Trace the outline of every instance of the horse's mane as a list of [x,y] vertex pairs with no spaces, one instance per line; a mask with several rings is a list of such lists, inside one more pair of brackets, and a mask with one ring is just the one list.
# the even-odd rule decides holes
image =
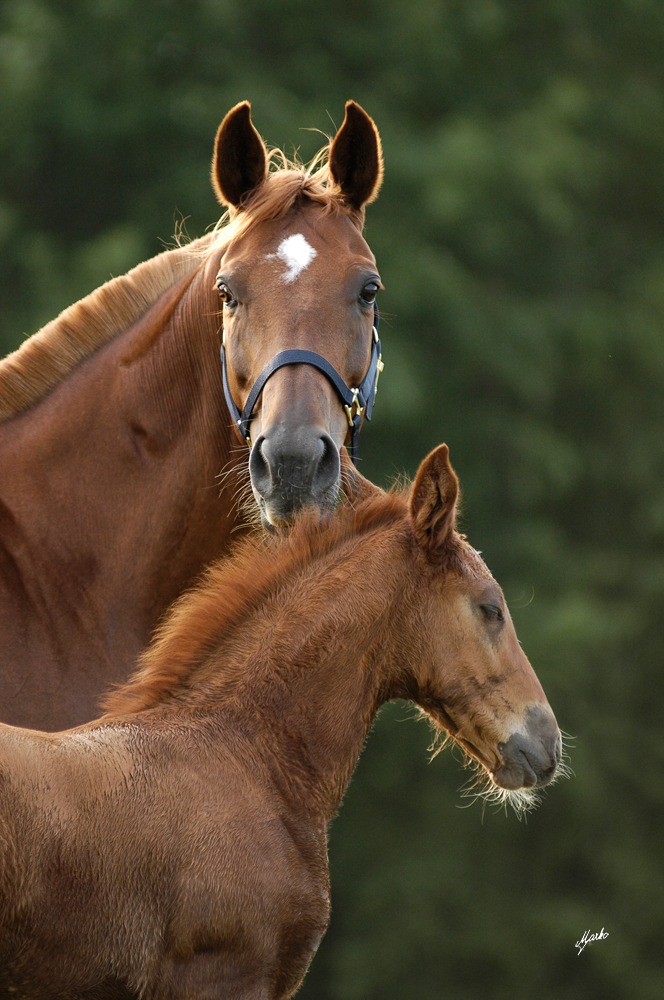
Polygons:
[[334,551],[348,541],[357,539],[377,529],[405,522],[408,490],[385,492],[375,488],[375,493],[354,506],[344,505],[322,523],[317,515],[303,515],[288,535],[274,539],[253,535],[240,542],[232,557],[220,560],[207,569],[199,584],[178,599],[157,631],[151,645],[142,653],[137,671],[128,683],[111,692],[102,705],[110,716],[130,714],[155,706],[189,683],[197,670],[225,637],[290,579],[316,560]]
[[59,384],[74,368],[117,334],[139,319],[165,290],[200,266],[200,259],[192,251],[192,246],[167,251],[139,265],[124,275],[111,280],[65,310],[0,362],[0,424],[32,406]]
[[109,281],[78,302],[70,306],[0,362],[0,424],[29,408],[51,391],[75,368],[99,348],[140,318],[165,290],[194,271],[210,253],[222,251],[230,242],[261,222],[278,220],[299,204],[318,204],[325,212],[345,212],[361,229],[364,212],[351,211],[344,203],[330,177],[326,161],[327,149],[321,150],[307,166],[287,158],[281,150],[275,149],[269,153],[270,172],[265,183],[253,193],[239,209],[230,209],[208,235],[187,245],[167,251],[139,265],[124,275]]

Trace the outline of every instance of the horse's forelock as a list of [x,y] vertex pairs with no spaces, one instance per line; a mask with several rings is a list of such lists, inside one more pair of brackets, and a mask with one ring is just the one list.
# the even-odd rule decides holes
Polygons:
[[238,208],[231,208],[223,216],[213,231],[212,242],[204,252],[224,250],[232,240],[239,238],[261,223],[276,221],[284,217],[296,206],[307,203],[318,206],[327,213],[347,215],[361,230],[364,218],[363,211],[355,210],[346,205],[331,177],[327,160],[329,148],[324,146],[308,164],[289,159],[283,151],[277,148],[271,150],[268,155],[269,171],[265,182],[250,194],[246,201]]

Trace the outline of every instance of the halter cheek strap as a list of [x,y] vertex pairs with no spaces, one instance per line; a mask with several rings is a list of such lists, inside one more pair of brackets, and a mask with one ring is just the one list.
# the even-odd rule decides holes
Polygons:
[[367,371],[358,388],[350,388],[331,364],[319,354],[308,350],[290,349],[279,353],[266,365],[254,383],[241,414],[233,399],[229,385],[227,360],[224,340],[221,347],[222,374],[224,394],[229,411],[240,434],[251,448],[249,429],[254,409],[268,379],[282,367],[295,364],[309,364],[323,373],[332,384],[340,398],[347,416],[350,430],[349,454],[353,464],[357,464],[359,434],[364,418],[371,420],[379,373],[384,369],[381,354],[381,345],[378,335],[379,314],[377,305],[374,301],[374,321],[371,354]]

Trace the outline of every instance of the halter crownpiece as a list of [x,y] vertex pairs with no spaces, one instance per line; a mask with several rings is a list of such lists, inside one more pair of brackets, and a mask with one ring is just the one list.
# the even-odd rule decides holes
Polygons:
[[222,339],[221,353],[223,387],[227,407],[240,434],[251,449],[249,428],[254,409],[268,379],[282,367],[295,364],[309,364],[323,373],[332,384],[340,398],[347,416],[350,432],[349,454],[353,464],[357,465],[359,434],[364,418],[370,421],[375,400],[379,374],[384,368],[381,352],[381,344],[378,336],[379,314],[377,305],[374,300],[374,321],[371,354],[367,372],[357,388],[350,388],[331,364],[319,354],[308,350],[290,349],[279,353],[266,365],[254,383],[241,414],[233,399],[229,387],[225,339]]

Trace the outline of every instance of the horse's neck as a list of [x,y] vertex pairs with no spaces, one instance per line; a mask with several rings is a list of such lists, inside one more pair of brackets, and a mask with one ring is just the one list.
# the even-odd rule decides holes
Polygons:
[[396,551],[389,558],[390,545],[385,537],[365,538],[356,549],[348,549],[343,560],[328,559],[261,612],[247,630],[252,636],[252,651],[243,664],[237,663],[240,680],[232,698],[266,746],[267,759],[273,761],[277,780],[301,809],[313,809],[329,821],[338,807],[378,707],[396,693],[397,673],[404,654],[399,628],[401,597],[408,576]]
[[202,268],[165,291],[140,319],[81,363],[39,404],[0,427],[0,463],[3,468],[0,504],[8,514],[0,523],[12,524],[12,535],[2,539],[28,593],[37,585],[41,604],[53,607],[73,605],[83,632],[96,634],[112,659],[128,631],[132,645],[143,645],[161,612],[208,561],[224,551],[232,526],[230,490],[220,501],[217,476],[230,459],[230,421],[223,402],[216,330],[217,305]]

